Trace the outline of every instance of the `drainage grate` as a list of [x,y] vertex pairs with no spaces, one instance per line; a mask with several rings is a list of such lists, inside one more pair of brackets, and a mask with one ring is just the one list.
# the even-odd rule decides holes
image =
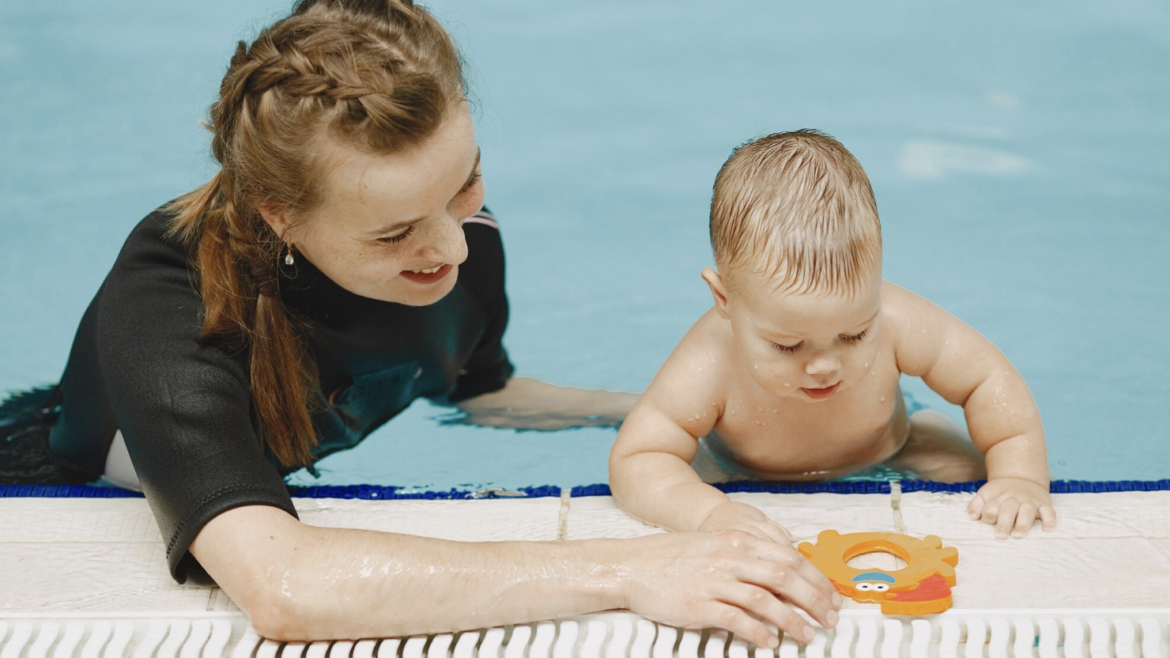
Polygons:
[[895,618],[868,611],[844,610],[838,628],[821,632],[807,647],[785,637],[777,651],[757,648],[722,631],[677,630],[628,614],[613,613],[452,634],[393,639],[302,643],[278,643],[261,639],[241,615],[209,613],[198,617],[171,618],[155,617],[0,616],[0,658],[1170,658],[1170,609],[1158,610],[1040,611],[954,611],[928,618]]

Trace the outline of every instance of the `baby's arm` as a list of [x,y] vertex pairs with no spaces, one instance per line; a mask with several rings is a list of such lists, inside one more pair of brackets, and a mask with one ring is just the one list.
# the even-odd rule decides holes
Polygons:
[[727,495],[702,481],[691,465],[698,448],[698,439],[711,431],[724,408],[728,359],[711,355],[722,354],[710,323],[713,318],[704,317],[692,328],[675,349],[622,425],[609,459],[610,483],[615,499],[628,513],[650,523],[678,531],[739,529],[772,541],[792,542],[788,533],[753,506],[731,501]]
[[[782,627],[794,638],[801,618],[792,607],[802,608],[827,627],[836,625],[841,598],[830,581],[793,547],[790,535],[753,506],[731,501],[725,494],[702,482],[690,465],[697,451],[698,438],[710,432],[723,408],[726,374],[716,362],[726,362],[703,329],[704,319],[700,319],[670,356],[623,425],[610,457],[610,479],[614,497],[627,512],[651,523],[679,531],[722,530],[731,542],[759,541],[743,532],[760,537],[785,564],[769,572],[766,578],[734,572],[724,573],[728,584],[721,600],[730,606],[726,612],[736,613],[736,608],[763,615],[764,620]],[[677,557],[667,556],[669,562],[679,561]],[[802,641],[812,640],[811,632]]]
[[890,321],[897,364],[903,373],[921,377],[927,385],[951,403],[963,406],[973,444],[985,455],[988,479],[968,507],[971,517],[996,526],[996,535],[1002,538],[1026,536],[1036,518],[1041,518],[1045,530],[1052,530],[1056,521],[1049,494],[1050,481],[1043,427],[1037,406],[1024,380],[999,349],[972,328],[920,296],[887,282],[882,287],[884,314]]

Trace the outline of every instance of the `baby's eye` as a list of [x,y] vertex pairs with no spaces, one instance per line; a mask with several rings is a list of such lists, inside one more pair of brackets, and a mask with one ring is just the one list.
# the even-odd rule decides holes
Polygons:
[[791,354],[796,352],[803,345],[803,341],[795,345],[789,346],[782,345],[774,342],[771,342],[772,347],[778,351],[785,354]]
[[862,341],[867,335],[868,330],[864,330],[858,334],[852,335],[843,335],[839,336],[840,340],[847,343],[856,343]]

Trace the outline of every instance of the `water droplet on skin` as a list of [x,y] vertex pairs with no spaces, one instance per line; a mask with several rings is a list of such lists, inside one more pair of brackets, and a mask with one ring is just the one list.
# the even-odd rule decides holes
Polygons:
[[790,383],[785,382],[784,385],[785,387],[789,387],[791,386]]
[[879,401],[882,402],[886,401],[884,396],[882,397],[880,397]]
[[868,368],[870,364],[867,361],[864,365],[865,368]]

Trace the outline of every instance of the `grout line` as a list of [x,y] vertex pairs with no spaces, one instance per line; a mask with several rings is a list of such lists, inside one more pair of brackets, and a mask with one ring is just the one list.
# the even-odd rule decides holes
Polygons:
[[896,532],[902,534],[907,534],[902,515],[902,512],[900,507],[902,492],[900,480],[890,480],[891,495],[890,500],[891,506],[893,513],[893,520]]
[[569,511],[571,500],[571,490],[567,488],[561,490],[560,503],[560,508],[558,522],[557,541],[565,541],[567,537],[567,532]]

